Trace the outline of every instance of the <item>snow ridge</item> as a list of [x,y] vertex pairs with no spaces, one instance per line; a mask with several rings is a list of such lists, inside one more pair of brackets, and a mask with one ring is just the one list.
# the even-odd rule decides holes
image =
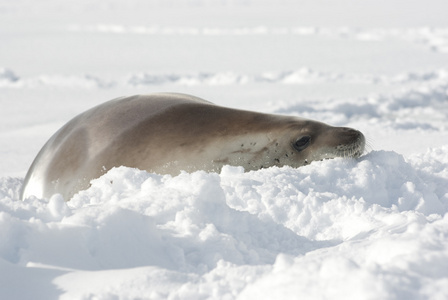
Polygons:
[[133,87],[144,86],[154,86],[168,84],[172,84],[188,86],[203,85],[215,86],[220,85],[235,85],[258,84],[264,83],[296,85],[318,83],[347,83],[370,84],[383,84],[396,85],[412,83],[436,83],[448,81],[448,70],[444,69],[421,73],[410,72],[391,76],[367,74],[350,74],[316,71],[305,67],[296,70],[274,71],[268,71],[257,74],[248,74],[233,72],[218,72],[214,73],[208,72],[159,74],[148,72],[140,72],[117,79],[108,79],[89,74],[79,75],[40,75],[36,77],[22,78],[12,70],[5,68],[0,68],[0,88],[29,88],[48,87],[71,88],[110,88],[120,86],[129,86]]
[[448,82],[443,80],[433,82],[391,94],[385,95],[377,95],[349,100],[345,99],[330,99],[325,106],[313,107],[312,102],[302,101],[287,102],[283,103],[278,101],[272,105],[271,113],[294,114],[311,119],[324,120],[329,123],[343,126],[348,123],[355,123],[359,121],[361,123],[380,124],[384,128],[393,128],[397,130],[418,129],[443,132],[448,130],[448,125],[446,121],[448,118],[448,108],[446,104],[448,101]]
[[399,39],[421,44],[436,52],[448,53],[448,28],[433,28],[429,27],[400,29],[396,28],[388,29],[381,28],[365,29],[345,27],[335,28],[303,27],[268,27],[264,26],[233,28],[228,28],[206,27],[201,28],[195,27],[166,27],[154,25],[152,26],[130,26],[114,24],[81,25],[73,24],[68,27],[68,31],[73,32],[85,32],[107,34],[128,34],[151,35],[159,35],[226,36],[245,36],[280,35],[303,36],[318,36],[328,38],[338,38],[372,42],[390,39]]
[[86,74],[84,75],[40,75],[36,77],[26,78],[22,78],[15,74],[15,72],[6,68],[0,68],[0,88],[32,88],[47,87],[70,88],[108,88],[114,86],[115,83],[106,81],[94,76]]

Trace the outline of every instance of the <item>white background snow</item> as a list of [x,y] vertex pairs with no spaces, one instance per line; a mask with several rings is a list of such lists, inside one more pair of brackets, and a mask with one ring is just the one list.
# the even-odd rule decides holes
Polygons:
[[[444,0],[286,1],[220,0],[112,1],[0,0],[0,299],[439,299],[448,299],[448,2]],[[57,129],[80,112],[118,96],[166,91],[192,94],[224,106],[307,117],[334,125],[356,127],[366,135],[370,152],[358,159],[322,161],[300,168],[272,168],[246,173],[239,167],[225,167],[220,174],[200,172],[169,177],[123,167],[112,170],[67,203],[57,196],[48,201],[37,199],[17,200],[24,175],[40,148]]]

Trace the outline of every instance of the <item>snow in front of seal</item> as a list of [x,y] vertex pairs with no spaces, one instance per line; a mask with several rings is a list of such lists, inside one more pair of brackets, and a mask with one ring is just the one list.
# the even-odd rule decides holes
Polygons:
[[[0,299],[414,299],[447,299],[448,295],[448,72],[446,1],[337,0],[322,4],[318,1],[169,1],[111,0],[96,2],[81,0],[74,2],[0,0],[0,271]],[[305,117],[334,125],[359,129],[366,137],[369,153],[355,159],[337,159],[314,162],[302,168],[269,168],[246,173],[239,167],[226,167],[219,173],[198,172],[171,177],[123,167],[113,169],[67,203],[57,195],[47,201],[35,198],[18,201],[25,172],[46,140],[72,117],[98,104],[120,96],[164,91],[188,93],[227,107]]]
[[[51,282],[67,298],[84,298],[90,295],[116,295],[128,299],[150,294],[157,298],[197,298],[213,296],[238,295],[245,299],[263,298],[270,299],[281,291],[289,298],[316,295],[332,297],[336,292],[356,298],[390,296],[399,298],[400,294],[446,295],[445,277],[448,257],[447,223],[448,199],[447,173],[448,159],[443,155],[448,149],[444,147],[405,159],[395,152],[375,151],[357,160],[337,159],[315,163],[299,169],[284,167],[245,173],[241,167],[225,167],[220,174],[203,172],[185,173],[175,177],[158,175],[123,167],[113,169],[100,178],[92,181],[92,188],[78,193],[68,204],[56,195],[48,203],[38,199],[15,201],[21,180],[3,180],[0,220],[2,231],[2,269],[15,272],[3,272],[2,280],[10,286],[19,279],[29,288],[42,291],[41,281]],[[14,290],[15,295],[25,295],[22,290]]]

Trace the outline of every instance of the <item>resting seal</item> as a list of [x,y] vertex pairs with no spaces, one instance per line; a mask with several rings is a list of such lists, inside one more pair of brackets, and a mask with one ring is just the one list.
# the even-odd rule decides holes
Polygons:
[[246,171],[255,170],[272,166],[285,166],[300,167],[313,161],[338,157],[359,157],[364,151],[365,139],[362,133],[353,129],[342,127],[333,127],[323,123],[297,117],[259,113],[222,107],[196,97],[180,94],[165,93],[118,98],[95,107],[75,117],[55,133],[40,151],[31,166],[25,178],[21,198],[32,196],[49,199],[53,194],[60,193],[67,201],[78,191],[88,188],[92,179],[99,177],[113,167],[124,166],[137,168],[155,173],[177,175],[183,170],[189,172],[197,170],[218,171],[225,165],[243,166]]

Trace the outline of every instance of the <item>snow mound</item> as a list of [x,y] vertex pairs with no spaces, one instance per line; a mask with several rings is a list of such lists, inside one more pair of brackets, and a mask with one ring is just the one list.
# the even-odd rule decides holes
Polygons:
[[5,85],[11,84],[18,81],[19,79],[19,78],[12,70],[5,68],[0,68],[0,87],[7,86]]
[[[322,295],[319,286],[308,282],[321,282],[328,298],[342,293],[355,297],[364,298],[399,295],[448,295],[446,280],[448,276],[448,240],[445,235],[448,230],[448,159],[446,146],[406,159],[393,152],[375,151],[357,160],[337,159],[319,162],[298,169],[274,167],[245,173],[241,167],[224,167],[220,174],[203,172],[183,173],[175,177],[158,175],[126,167],[114,168],[100,178],[93,180],[90,189],[80,192],[67,204],[57,194],[48,203],[36,198],[17,202],[21,179],[2,179],[0,193],[0,262],[4,269],[14,269],[14,274],[8,276],[3,272],[0,278],[8,286],[0,292],[3,299],[17,278],[34,278],[36,273],[54,283],[62,293],[74,297],[89,297],[90,293],[129,298],[143,289],[156,298],[184,298],[240,296],[244,299],[267,298],[282,293],[286,299],[301,295]],[[337,272],[345,274],[344,278],[334,281]]]

